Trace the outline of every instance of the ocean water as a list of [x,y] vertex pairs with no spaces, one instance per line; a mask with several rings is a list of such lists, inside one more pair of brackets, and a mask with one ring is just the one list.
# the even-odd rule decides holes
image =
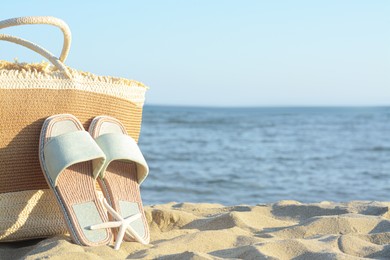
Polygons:
[[143,122],[139,144],[150,167],[150,175],[142,185],[142,196],[145,204],[154,204],[172,202],[197,202],[220,203],[228,205],[239,204],[257,204],[289,199],[304,202],[366,200],[390,201],[390,107],[362,108],[203,108],[146,106],[143,115]]

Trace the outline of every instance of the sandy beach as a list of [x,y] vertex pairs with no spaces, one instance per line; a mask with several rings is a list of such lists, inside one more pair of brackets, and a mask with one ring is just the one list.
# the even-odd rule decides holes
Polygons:
[[389,19],[390,1],[222,1],[36,1],[2,1],[0,29],[0,260],[30,260],[193,259],[351,260],[364,259],[390,260],[390,48]]
[[39,240],[10,243],[1,243],[0,248],[1,259],[127,259],[131,258],[160,259],[222,259],[226,258],[237,259],[358,259],[365,258],[386,259],[390,258],[390,215],[389,210],[390,202],[379,202],[357,201],[346,203],[323,202],[312,204],[303,204],[296,201],[281,201],[274,204],[261,204],[254,206],[241,205],[237,206],[226,206],[215,204],[172,203],[145,207],[151,231],[151,244],[146,246],[132,242],[125,242],[118,252],[107,246],[91,248],[78,246],[72,243],[69,237],[65,235]]

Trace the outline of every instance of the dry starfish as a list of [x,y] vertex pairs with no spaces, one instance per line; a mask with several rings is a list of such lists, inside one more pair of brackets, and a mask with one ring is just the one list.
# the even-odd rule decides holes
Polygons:
[[123,240],[126,230],[128,230],[135,239],[139,242],[143,244],[147,244],[145,242],[130,225],[133,222],[138,219],[142,217],[141,213],[138,213],[130,216],[126,218],[124,218],[116,211],[110,206],[105,198],[103,198],[102,201],[103,206],[105,207],[108,212],[116,221],[111,221],[98,224],[89,227],[92,230],[107,228],[118,228],[119,226],[119,231],[117,234],[114,249],[118,251]]

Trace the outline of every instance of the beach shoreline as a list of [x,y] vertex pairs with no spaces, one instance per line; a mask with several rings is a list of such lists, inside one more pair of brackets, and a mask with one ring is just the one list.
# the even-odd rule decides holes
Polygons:
[[221,259],[226,258],[255,259],[359,259],[364,257],[375,258],[386,258],[390,256],[390,215],[389,210],[390,202],[364,201],[354,201],[343,203],[328,202],[312,203],[303,203],[287,200],[269,204],[226,206],[219,204],[197,203],[170,203],[158,205],[146,206],[145,209],[151,232],[151,245],[143,245],[133,242],[125,242],[118,252],[108,246],[96,247],[83,247],[73,244],[67,234],[44,239],[0,244],[0,254],[2,259],[114,259],[138,258],[155,259]]

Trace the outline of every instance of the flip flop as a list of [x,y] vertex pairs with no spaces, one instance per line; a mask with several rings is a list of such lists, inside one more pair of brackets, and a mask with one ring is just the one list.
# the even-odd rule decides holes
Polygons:
[[106,213],[97,196],[95,189],[95,180],[105,161],[105,155],[89,134],[84,129],[79,120],[72,115],[66,114],[61,114],[52,116],[46,119],[41,130],[39,152],[40,164],[47,182],[54,193],[61,209],[69,232],[74,242],[80,245],[93,246],[108,245],[112,239],[112,233],[110,229],[90,230],[90,226],[109,221]]
[[116,234],[116,240],[115,249],[118,249],[123,238],[128,241],[136,241],[144,244],[148,244],[150,239],[149,230],[142,203],[140,192],[140,185],[146,177],[149,171],[147,164],[135,140],[128,135],[123,125],[117,119],[106,116],[100,116],[93,119],[88,131],[105,154],[107,159],[97,179],[106,200],[102,201],[108,211],[111,222],[91,227],[91,228],[114,227],[120,227],[119,231],[113,233]]

